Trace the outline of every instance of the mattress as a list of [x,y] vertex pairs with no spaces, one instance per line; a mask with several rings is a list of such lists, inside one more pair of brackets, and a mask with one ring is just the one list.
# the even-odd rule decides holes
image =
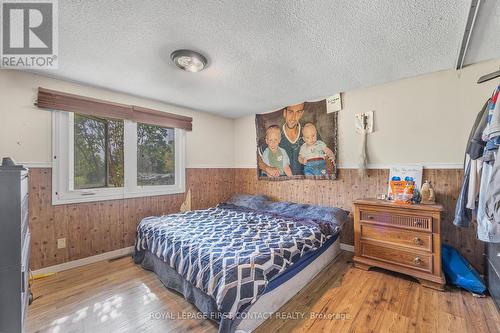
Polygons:
[[[167,288],[178,292],[183,295],[187,301],[195,305],[207,320],[213,320],[219,324],[219,332],[226,332],[247,333],[253,331],[282,306],[292,298],[302,289],[320,272],[330,263],[335,259],[340,252],[340,240],[337,236],[331,244],[324,246],[321,252],[304,261],[300,269],[297,268],[293,270],[294,274],[287,274],[287,277],[275,282],[272,288],[258,298],[247,310],[244,316],[230,320],[226,318],[221,318],[214,300],[202,291],[191,284],[167,264],[161,260],[156,256],[149,252],[142,253],[140,260],[141,266],[146,269],[155,272],[160,280]],[[139,254],[133,255],[137,258]]]
[[219,332],[233,332],[247,311],[255,305],[262,295],[270,294],[298,276],[333,246],[337,239],[341,228],[336,218],[321,220],[277,215],[266,211],[260,211],[227,204],[207,209],[143,219],[138,226],[137,242],[134,256],[136,263],[141,263],[144,268],[154,270],[166,287],[179,291],[189,301],[197,306],[208,318],[220,322]]
[[293,265],[288,268],[269,282],[264,291],[264,294],[268,293],[275,289],[293,277],[304,269],[316,259],[320,256],[332,246],[338,238],[340,234],[337,234],[326,241],[321,247],[314,251],[310,252],[305,255],[298,261]]
[[304,288],[310,281],[336,258],[340,253],[340,239],[336,238],[330,246],[325,247],[324,251],[313,259],[307,262],[307,265],[305,266],[294,275],[281,283],[272,290],[262,295],[249,309],[245,317],[236,325],[235,333],[248,333],[253,331],[267,319],[271,314],[276,312],[286,303]]

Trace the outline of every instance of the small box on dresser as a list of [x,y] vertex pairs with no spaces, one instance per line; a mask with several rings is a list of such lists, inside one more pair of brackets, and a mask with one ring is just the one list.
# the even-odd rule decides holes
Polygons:
[[30,238],[28,212],[28,170],[18,166],[0,167],[0,285],[0,332],[24,332],[24,324],[30,297],[29,282],[29,266]]
[[439,290],[444,290],[445,280],[442,270],[441,261],[441,244],[440,233],[441,213],[443,209],[441,205],[403,205],[383,200],[369,199],[354,200],[354,226],[355,248],[354,265],[359,268],[366,269],[373,267],[378,267],[394,271],[412,276],[419,280],[422,285]]

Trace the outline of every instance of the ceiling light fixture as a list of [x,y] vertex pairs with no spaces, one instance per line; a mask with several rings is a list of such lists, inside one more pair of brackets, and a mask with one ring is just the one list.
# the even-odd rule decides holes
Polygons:
[[177,50],[171,53],[171,58],[175,65],[181,69],[191,72],[200,72],[206,67],[207,63],[207,59],[201,54],[195,51],[182,49],[183,50]]

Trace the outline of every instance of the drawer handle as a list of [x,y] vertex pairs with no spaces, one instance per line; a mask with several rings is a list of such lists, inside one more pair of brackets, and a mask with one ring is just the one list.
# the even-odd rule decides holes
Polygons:
[[422,262],[421,258],[417,257],[414,259],[414,263],[417,265],[421,265],[422,263]]
[[374,218],[373,216],[369,215],[368,214],[368,219],[371,220],[375,219]]
[[421,221],[417,221],[415,222],[416,226],[420,226],[419,227],[423,225],[423,222]]
[[417,245],[421,245],[423,244],[422,240],[418,237],[415,237],[414,240],[414,244]]

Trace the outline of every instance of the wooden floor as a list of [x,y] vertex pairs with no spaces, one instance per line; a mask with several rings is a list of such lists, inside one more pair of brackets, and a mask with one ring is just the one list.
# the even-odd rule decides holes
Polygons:
[[[319,274],[314,280],[279,311],[279,315],[267,320],[256,332],[460,332],[500,332],[500,315],[490,298],[475,298],[470,293],[447,287],[446,293],[425,288],[409,278],[382,270],[363,271],[352,267],[350,253],[343,252],[340,256]],[[198,311],[178,294],[166,289],[154,274],[134,265],[130,258],[124,258],[109,262],[102,262],[62,272],[54,276],[35,281],[33,288],[35,299],[28,312],[28,332],[89,332],[93,333],[138,332],[217,332],[217,326],[210,321],[196,318]]]

